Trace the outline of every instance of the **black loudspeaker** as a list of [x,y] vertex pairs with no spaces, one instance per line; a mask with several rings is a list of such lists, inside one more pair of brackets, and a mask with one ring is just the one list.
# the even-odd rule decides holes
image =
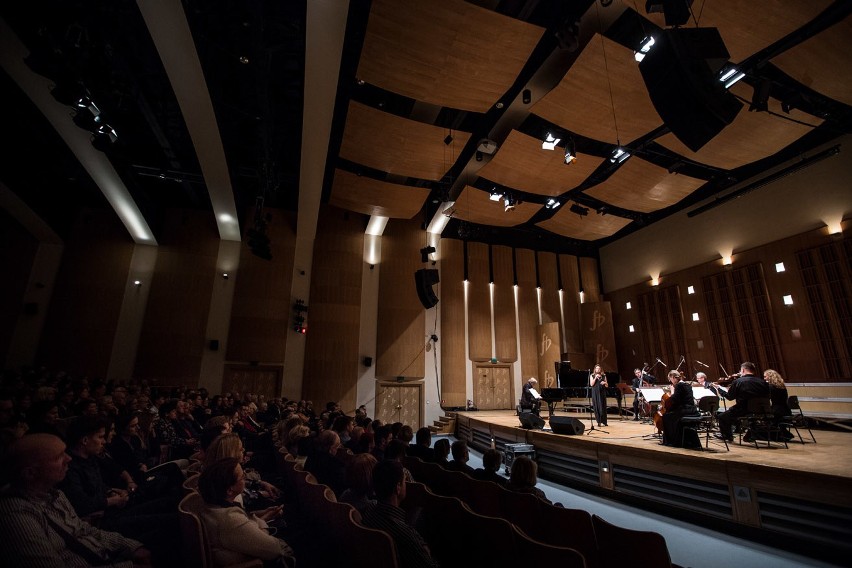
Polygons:
[[363,360],[363,362],[364,366],[368,368],[371,367],[373,361],[372,358],[373,357],[365,356]]
[[743,106],[725,87],[719,79],[719,72],[728,60],[729,54],[716,28],[677,28],[663,31],[639,66],[650,97],[654,106],[666,125],[677,138],[693,151],[697,151],[732,122]]
[[439,280],[438,270],[434,269],[420,269],[415,272],[415,280],[417,292],[420,301],[423,306],[428,309],[435,306],[439,301],[431,286],[437,284]]
[[539,416],[530,412],[524,412],[519,414],[519,418],[521,426],[526,429],[535,429],[539,430],[544,428],[544,420]]
[[210,350],[214,351],[218,351],[219,347],[219,340],[215,339],[209,341],[209,346]]
[[554,416],[550,418],[550,427],[553,433],[572,435],[582,435],[585,428],[583,423],[578,419],[571,417],[564,417]]

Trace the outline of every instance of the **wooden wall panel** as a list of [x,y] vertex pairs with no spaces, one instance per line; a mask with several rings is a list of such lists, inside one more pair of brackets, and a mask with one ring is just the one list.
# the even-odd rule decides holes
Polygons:
[[563,313],[564,323],[562,352],[581,352],[583,343],[580,327],[579,288],[578,259],[574,255],[559,255],[559,266],[563,291]]
[[464,269],[464,242],[456,239],[442,239],[440,246],[441,259],[440,263],[441,277],[439,300],[439,307],[441,311],[441,334],[439,346],[441,357],[441,395],[442,405],[450,407],[464,407],[466,402],[466,374],[467,364],[465,338]]
[[77,220],[67,241],[47,315],[37,359],[50,369],[63,370],[76,374],[105,377],[107,371],[128,276],[128,272],[133,251],[132,241],[112,210],[94,210],[83,212]]
[[[823,368],[818,334],[814,324],[814,314],[809,305],[803,280],[804,276],[797,263],[797,252],[833,243],[842,246],[848,237],[827,236],[825,228],[821,228],[745,251],[735,251],[731,271],[756,263],[761,265],[775,334],[782,363],[779,370],[783,372],[785,381],[794,383],[848,381],[851,377],[838,377]],[[713,379],[721,374],[720,362],[730,372],[737,372],[740,361],[727,361],[724,354],[716,351],[711,336],[710,319],[705,300],[706,291],[701,279],[726,272],[719,260],[705,263],[670,274],[660,275],[660,287],[677,286],[680,291],[686,351],[696,360],[706,364],[709,368],[691,362],[689,371],[703,370]],[[650,330],[642,329],[637,309],[639,296],[649,291],[651,287],[647,281],[606,294],[612,305],[621,375],[646,361],[653,364],[656,353],[643,352],[642,344]],[[748,348],[740,357],[754,361],[760,356],[759,349]],[[787,294],[793,295],[794,306],[784,306],[782,297]],[[776,272],[775,265],[782,261],[786,269],[782,272]],[[658,377],[664,375],[664,368],[654,370]],[[845,221],[844,228],[848,231],[852,223]],[[626,302],[631,302],[632,310],[626,310]],[[693,321],[692,313],[698,314],[698,321]],[[628,327],[634,325],[635,333],[630,333]],[[688,294],[691,285],[695,293]]]
[[[23,226],[4,209],[0,208],[0,241],[3,245],[0,249],[0,266],[5,267],[4,276],[0,281],[0,364],[6,363],[10,346],[19,318],[33,317],[24,314],[24,299],[39,243]],[[37,305],[37,309],[43,310],[47,308],[47,304]]]
[[359,341],[361,308],[362,274],[365,264],[363,257],[365,216],[348,212],[329,206],[323,206],[320,210],[313,256],[310,299],[307,315],[307,328],[303,380],[303,397],[316,401],[338,401],[343,409],[356,408],[356,388],[360,365]]
[[219,243],[214,218],[208,211],[170,210],[166,213],[165,229],[162,236],[140,337],[135,368],[136,378],[149,380],[154,384],[176,384],[197,385],[200,373],[202,351],[207,347],[205,334],[213,285],[216,275],[216,265]]
[[537,351],[537,327],[539,323],[537,301],[535,266],[535,252],[527,249],[516,249],[516,268],[518,280],[518,315],[522,380],[536,375],[538,370]]
[[418,250],[424,246],[424,234],[418,220],[392,220],[388,223],[382,238],[382,254],[380,278],[377,336],[376,375],[379,379],[395,378],[399,376],[423,378],[425,374],[425,311],[417,296],[414,280],[414,272],[422,267]]
[[468,316],[469,356],[471,361],[489,361],[492,356],[491,314],[489,278],[489,247],[485,244],[472,242],[467,244],[468,258]]
[[582,287],[584,294],[584,301],[596,302],[601,300],[601,289],[598,265],[598,260],[594,258],[582,257],[579,260],[579,264],[581,276]]
[[[236,279],[231,318],[227,343],[226,360],[236,362],[283,362],[286,344],[292,326],[292,303],[296,300],[290,298],[290,293],[295,245],[295,213],[268,209],[264,212],[269,218],[267,231],[271,244],[272,260],[261,259],[253,254],[244,239],[240,257],[240,263]],[[243,227],[251,227],[254,214],[254,207],[244,214]]]
[[502,362],[515,362],[518,357],[515,310],[512,249],[504,246],[492,246],[494,285],[494,310],[495,348],[496,358]]
[[548,252],[537,252],[539,280],[541,287],[542,323],[556,322],[561,324],[560,317],[560,310],[558,288],[557,265],[556,254]]

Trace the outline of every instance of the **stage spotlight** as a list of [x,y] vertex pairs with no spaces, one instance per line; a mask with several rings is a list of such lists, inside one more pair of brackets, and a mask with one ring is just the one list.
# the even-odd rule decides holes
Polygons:
[[531,101],[531,90],[529,89],[524,89],[522,92],[522,100],[523,104],[529,104]]
[[545,139],[542,143],[542,150],[554,150],[556,146],[560,141],[561,139],[554,136],[552,133],[548,132]]
[[576,203],[573,203],[570,208],[570,211],[580,216],[587,216],[590,209],[583,207]]
[[771,81],[766,78],[759,78],[754,88],[753,97],[748,110],[750,111],[767,112],[768,110],[768,101],[771,89]]
[[561,204],[558,200],[553,198],[549,198],[545,204],[546,209],[554,209],[558,208]]
[[426,263],[430,261],[429,254],[437,252],[435,246],[427,246],[420,249],[421,259],[421,263]]
[[568,138],[566,142],[564,158],[564,163],[567,165],[573,163],[576,159],[576,146],[573,138]]
[[630,157],[630,153],[624,148],[619,146],[613,150],[612,154],[609,160],[613,163],[621,163]]
[[501,200],[503,195],[495,186],[490,192],[489,199],[496,202]]
[[510,211],[514,209],[518,201],[515,197],[508,193],[506,193],[503,198],[504,200],[504,212]]

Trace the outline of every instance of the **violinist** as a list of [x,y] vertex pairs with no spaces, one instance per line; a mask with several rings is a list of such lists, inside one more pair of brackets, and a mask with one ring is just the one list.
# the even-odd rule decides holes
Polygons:
[[607,403],[606,390],[608,386],[607,378],[600,364],[596,364],[589,378],[589,384],[591,388],[591,392],[593,411],[599,427],[602,425],[607,426]]
[[[760,377],[756,375],[756,366],[750,362],[744,362],[741,366],[739,375],[730,385],[727,392],[722,395],[728,400],[736,400],[735,405],[719,415],[720,437],[728,441],[733,441],[733,428],[736,421],[748,413],[748,400],[755,398],[770,398],[770,392],[769,385]],[[718,383],[713,384],[718,387]]]
[[673,387],[673,393],[664,401],[665,411],[662,417],[663,427],[663,444],[676,447],[697,448],[702,447],[695,431],[691,430],[689,439],[685,439],[681,421],[682,417],[695,415],[699,412],[696,407],[691,384],[677,371],[673,370],[668,373],[668,379]]
[[712,383],[708,381],[705,373],[700,371],[695,374],[696,381],[698,382],[699,386],[711,391],[714,395],[719,396],[720,392],[719,388]]
[[634,371],[634,378],[632,382],[632,386],[634,393],[633,409],[634,413],[634,421],[638,421],[640,412],[639,409],[639,396],[640,392],[639,389],[646,387],[655,382],[655,377],[647,373],[644,368],[642,369],[636,368]]

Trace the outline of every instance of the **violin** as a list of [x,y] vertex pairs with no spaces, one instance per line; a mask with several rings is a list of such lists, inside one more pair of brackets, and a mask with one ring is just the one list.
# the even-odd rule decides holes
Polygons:
[[728,385],[741,376],[741,373],[736,373],[726,377],[721,378],[712,384],[719,386],[726,386]]

